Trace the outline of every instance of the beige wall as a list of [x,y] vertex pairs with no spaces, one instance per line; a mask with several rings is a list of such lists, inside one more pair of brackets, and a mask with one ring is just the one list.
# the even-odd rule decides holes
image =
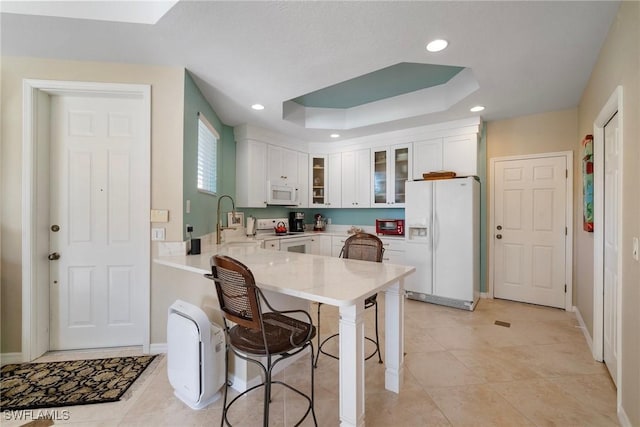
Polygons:
[[[621,226],[622,237],[620,254],[622,265],[621,290],[622,310],[621,353],[622,383],[618,385],[622,399],[622,407],[632,426],[640,426],[640,337],[640,263],[631,257],[632,238],[640,235],[640,30],[640,1],[623,1],[601,51],[579,106],[578,129],[580,135],[593,133],[593,122],[617,86],[623,85],[623,120],[622,129],[623,145],[622,188],[623,218]],[[584,273],[577,278],[580,295],[592,292],[593,278],[589,272],[592,268],[593,256],[593,238],[589,233],[577,232],[576,237],[576,246],[583,249],[577,261],[577,270]],[[589,314],[590,333],[593,337],[592,300],[579,298],[576,305],[583,315]]]
[[575,140],[577,136],[577,109],[570,109],[520,117],[487,123],[487,159],[499,157],[575,150]]
[[[151,156],[152,172],[151,199],[153,208],[170,209],[170,223],[161,225],[167,230],[167,240],[182,240],[182,164],[184,68],[104,63],[66,61],[26,58],[2,57],[1,72],[1,125],[1,187],[2,203],[0,207],[1,229],[1,260],[0,269],[1,291],[1,353],[21,352],[21,243],[22,227],[21,223],[22,183],[22,79],[30,79],[151,84]],[[162,295],[163,287],[156,284],[157,268],[152,264],[152,296]]]
[[[544,153],[568,151],[574,151],[574,164],[576,155],[575,151],[577,135],[577,108],[520,117],[492,122],[487,122],[487,182],[490,187],[493,179],[489,161],[493,158],[509,156],[539,154]],[[492,201],[488,194],[487,207],[487,230],[490,230],[489,223],[492,213]],[[489,251],[491,233],[488,232],[486,252],[488,266],[492,262]],[[488,289],[493,286],[491,279],[487,278]],[[574,302],[576,297],[574,288]]]

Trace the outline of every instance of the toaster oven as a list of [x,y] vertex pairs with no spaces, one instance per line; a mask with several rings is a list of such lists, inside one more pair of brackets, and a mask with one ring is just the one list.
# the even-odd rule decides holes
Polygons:
[[405,223],[404,219],[376,219],[376,233],[379,235],[391,235],[404,236],[404,228]]

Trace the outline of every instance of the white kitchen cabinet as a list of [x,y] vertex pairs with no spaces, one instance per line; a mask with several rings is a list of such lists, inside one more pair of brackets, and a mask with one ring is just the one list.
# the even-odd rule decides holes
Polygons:
[[413,179],[423,179],[423,173],[443,170],[442,156],[443,146],[443,138],[436,138],[427,140],[415,142],[413,145]]
[[404,240],[394,240],[383,238],[381,238],[385,250],[383,254],[383,262],[386,263],[398,264],[402,265],[404,264],[405,250]]
[[270,145],[268,145],[267,162],[267,178],[271,183],[288,185],[298,187],[299,183],[298,176],[298,152],[281,147]]
[[267,240],[264,240],[263,244],[263,248],[265,249],[279,251],[280,249],[280,239],[271,239]]
[[371,203],[373,207],[404,207],[405,201],[405,182],[409,179],[412,163],[412,159],[411,144],[404,144],[388,147],[383,147],[371,149],[372,179],[371,183],[372,189],[372,198]]
[[309,166],[310,177],[309,182],[310,195],[309,202],[310,207],[324,207],[326,204],[326,189],[327,177],[328,163],[326,155],[310,155]]
[[339,257],[342,249],[346,240],[349,236],[332,236],[331,239],[331,256],[335,257]]
[[371,180],[370,176],[371,172],[370,153],[370,149],[362,149],[362,150],[343,152],[341,155],[341,193],[342,201],[341,203],[343,208],[366,208],[370,207],[370,190]]
[[327,206],[333,208],[340,208],[342,200],[341,195],[341,153],[333,153],[328,156],[328,163],[329,165],[327,179]]
[[383,255],[383,262],[386,263],[402,265],[408,265],[416,267],[416,271],[405,278],[405,289],[409,284],[410,288],[414,282],[425,280],[425,274],[431,273],[427,267],[425,257],[420,253],[421,247],[409,244],[403,239],[381,237],[385,251]]
[[267,189],[266,185],[267,161],[267,144],[262,142],[251,140],[238,140],[236,147],[236,207],[243,207],[265,208],[267,205]]
[[473,176],[477,175],[477,163],[478,143],[477,134],[471,134],[452,137],[445,137],[443,141],[443,170],[450,170],[455,172],[459,176]]
[[414,142],[413,147],[413,179],[423,179],[423,173],[443,170],[456,172],[457,176],[469,176],[477,175],[477,134],[469,134],[467,135],[453,136]]
[[325,256],[331,256],[332,237],[328,235],[315,234],[312,238],[311,249],[311,254]]
[[310,181],[309,188],[311,188],[310,201],[310,207],[324,207],[341,208],[341,153],[334,153],[327,155],[310,155]]
[[299,152],[297,153],[298,159],[297,158],[298,176],[298,208],[307,208],[309,205],[309,154]]

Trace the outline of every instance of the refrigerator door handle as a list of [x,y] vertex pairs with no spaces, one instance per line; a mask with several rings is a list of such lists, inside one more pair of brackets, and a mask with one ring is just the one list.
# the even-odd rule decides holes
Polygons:
[[437,249],[439,241],[439,236],[438,232],[439,226],[438,217],[437,213],[434,213],[433,220],[433,226],[431,231],[432,233],[433,245],[432,247],[434,251]]

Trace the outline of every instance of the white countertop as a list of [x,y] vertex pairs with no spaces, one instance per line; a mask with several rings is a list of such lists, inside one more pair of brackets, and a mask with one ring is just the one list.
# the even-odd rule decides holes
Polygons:
[[337,306],[352,305],[359,299],[369,296],[385,288],[391,283],[415,271],[415,267],[345,259],[323,256],[266,250],[246,242],[231,242],[225,244],[212,246],[199,255],[160,256],[153,261],[159,264],[199,274],[210,273],[210,257],[216,254],[223,254],[234,258],[245,264],[253,273],[257,283],[261,288],[309,300]]

